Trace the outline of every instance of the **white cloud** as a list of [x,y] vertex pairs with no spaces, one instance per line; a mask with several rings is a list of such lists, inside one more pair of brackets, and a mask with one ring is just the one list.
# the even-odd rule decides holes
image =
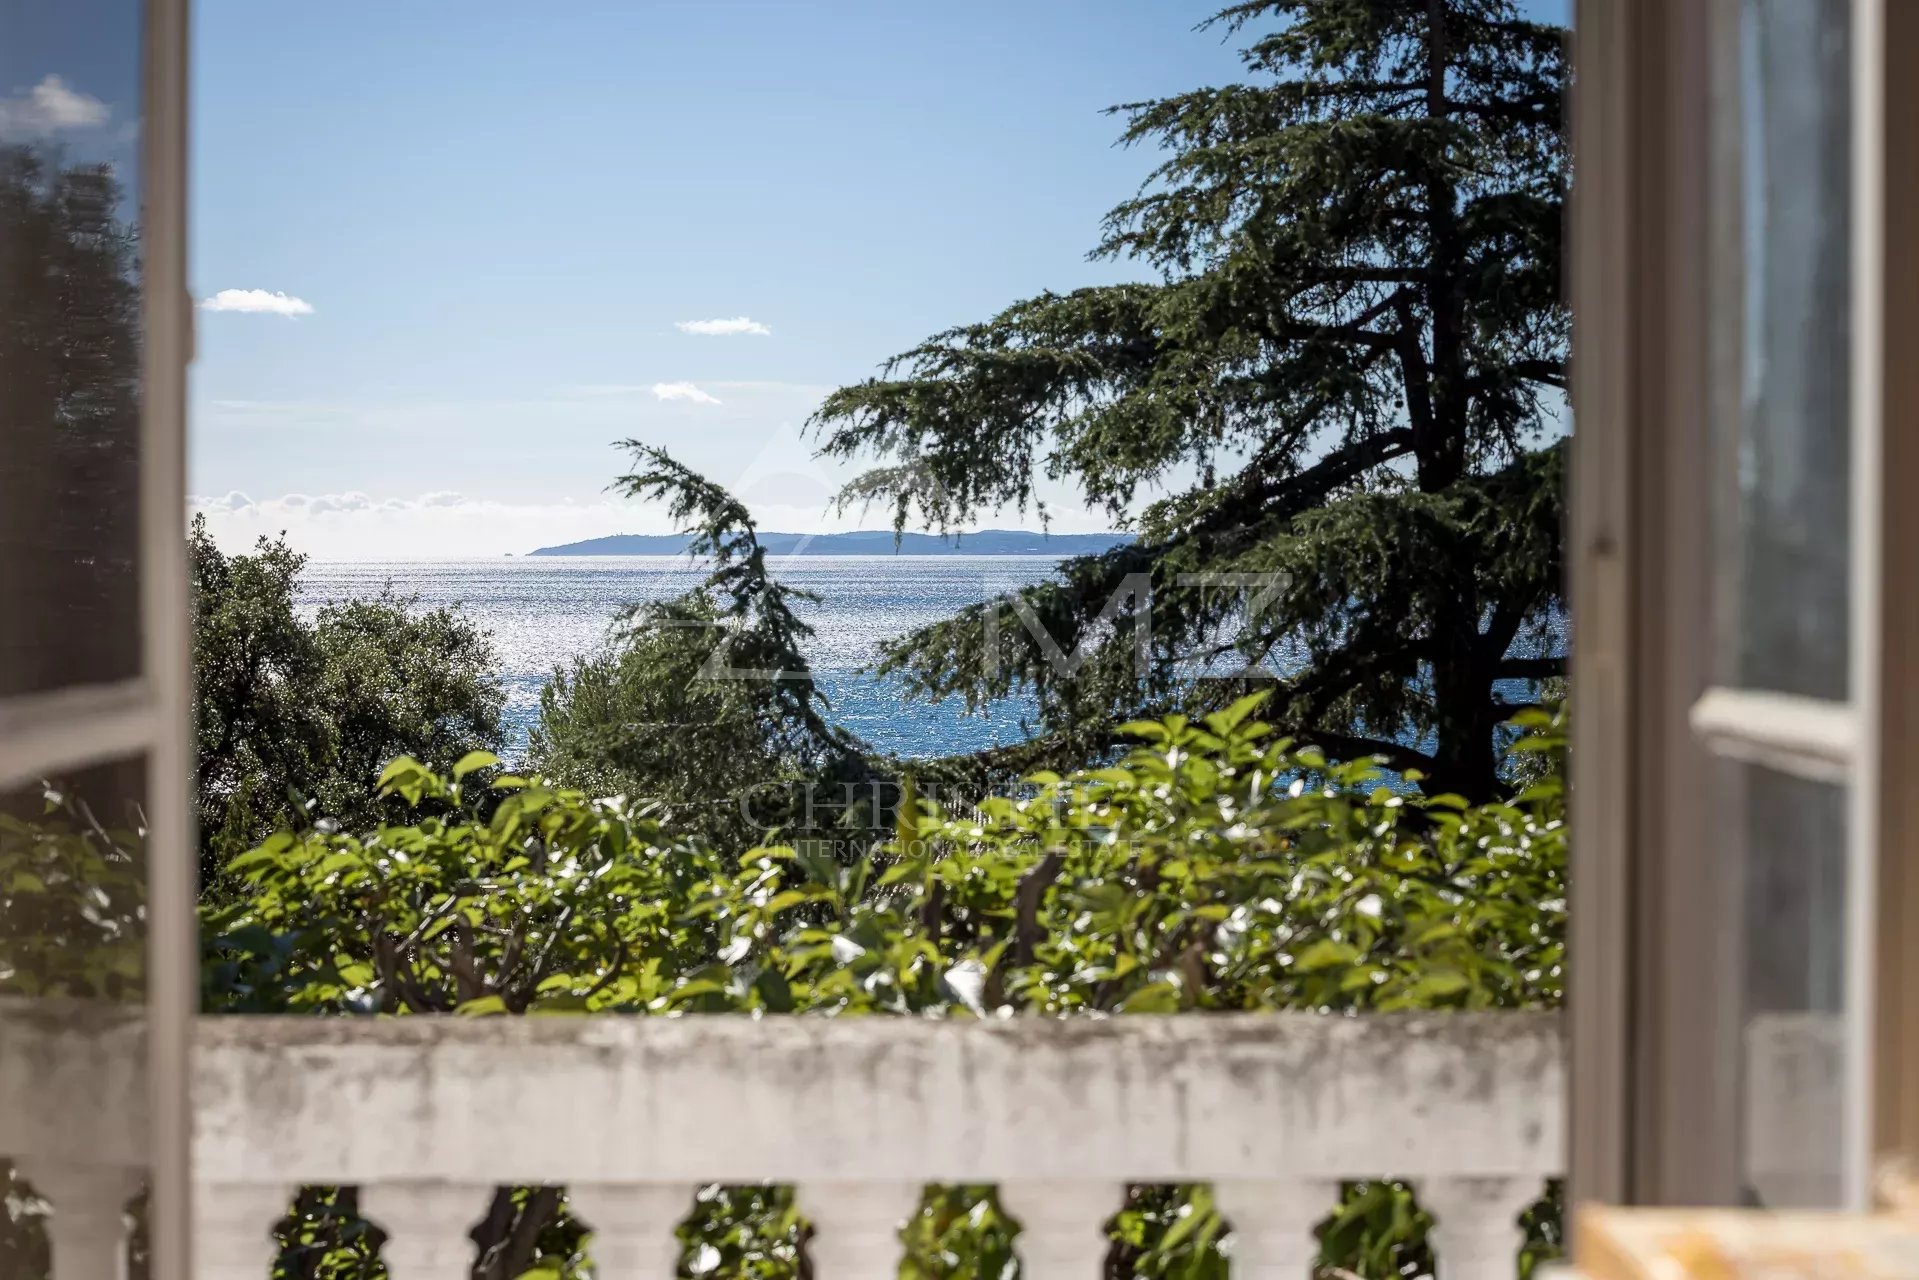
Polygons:
[[[798,403],[803,410],[835,389],[829,385],[793,381],[724,379],[703,381],[698,387],[704,393],[723,391],[739,393],[739,397],[764,401],[770,398],[779,398]],[[687,385],[683,383],[597,383],[574,385],[562,388],[556,394],[568,400],[590,400],[652,395],[663,398],[659,388]],[[739,403],[730,397],[728,403]]]
[[654,396],[661,401],[686,401],[699,404],[719,405],[721,401],[691,382],[681,381],[672,383],[662,382],[653,384],[651,389]]
[[48,73],[38,84],[0,100],[0,134],[15,136],[39,136],[62,130],[95,127],[107,123],[111,109],[100,99],[70,88],[60,76]]
[[[237,490],[220,497],[189,498],[189,510],[205,515],[210,534],[229,552],[248,552],[258,537],[284,534],[293,547],[320,560],[423,560],[522,555],[531,549],[620,533],[667,533],[674,529],[663,504],[631,502],[603,496],[585,500],[512,501],[441,491],[410,497],[374,498],[359,490],[316,495],[293,493],[274,498],[253,498]],[[877,527],[868,513],[835,511],[826,500],[833,481],[794,429],[782,428],[778,438],[724,481],[750,506],[764,531],[815,533]],[[1103,512],[1055,513],[1074,517],[1057,521],[1061,532],[1095,531],[1111,527]],[[1016,512],[981,513],[986,527],[1033,527]]]
[[685,333],[709,336],[726,336],[751,335],[770,336],[772,331],[768,326],[744,316],[734,318],[685,321],[676,322],[676,326]]
[[520,503],[470,497],[446,490],[412,497],[376,499],[362,492],[315,495],[295,494],[252,500],[237,492],[222,497],[189,499],[190,510],[205,515],[210,534],[229,552],[249,551],[256,537],[284,535],[294,547],[319,559],[425,559],[522,554],[534,548],[625,531],[668,532],[663,512],[610,499],[581,502]]
[[315,309],[305,300],[282,292],[259,289],[223,289],[200,304],[205,310],[220,312],[270,313],[290,317],[312,314]]
[[371,510],[374,504],[367,494],[357,491],[351,491],[338,495],[324,495],[313,499],[308,505],[308,510],[316,513],[327,512],[354,512]]

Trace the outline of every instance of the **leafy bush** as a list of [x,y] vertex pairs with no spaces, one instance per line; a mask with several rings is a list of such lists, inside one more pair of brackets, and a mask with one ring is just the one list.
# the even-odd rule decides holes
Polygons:
[[201,887],[217,897],[229,888],[222,864],[274,832],[289,806],[309,805],[351,826],[369,826],[390,815],[370,784],[385,761],[405,752],[444,769],[474,749],[500,746],[503,693],[495,676],[492,641],[469,617],[454,609],[421,610],[414,599],[392,593],[325,604],[311,621],[299,616],[294,603],[307,560],[281,540],[260,539],[251,554],[223,554],[197,515],[188,535],[193,588],[197,748],[197,819],[202,838]]
[[[1565,823],[1559,769],[1550,768],[1510,802],[1476,806],[1391,788],[1367,764],[1334,764],[1273,737],[1251,697],[1197,724],[1177,718],[1128,726],[1140,744],[1114,767],[1033,778],[1023,792],[957,815],[907,796],[894,840],[877,850],[848,852],[820,839],[757,849],[735,861],[669,834],[631,804],[512,775],[471,787],[494,757],[473,753],[445,777],[402,757],[381,775],[382,794],[425,816],[355,835],[328,821],[277,835],[230,864],[246,893],[228,909],[209,909],[208,1003],[214,1008],[503,1014],[537,1009],[666,1014],[746,1010],[953,1017],[1191,1010],[1474,1008],[1556,1005],[1562,993]],[[794,1275],[799,1215],[781,1188],[707,1190],[683,1229],[688,1274]],[[1119,1273],[1223,1277],[1216,1241],[1223,1228],[1204,1188],[1138,1188],[1115,1221],[1112,1265]],[[986,1188],[935,1189],[905,1235],[911,1272],[996,1277],[1011,1254],[1011,1230]],[[1373,1182],[1354,1187],[1325,1229],[1326,1259],[1377,1276],[1424,1269],[1424,1219],[1404,1186]],[[492,1221],[526,1247],[495,1250],[554,1275],[576,1275],[581,1239],[556,1198],[503,1190]],[[333,1208],[289,1221],[289,1244],[344,1259],[353,1215]],[[1529,712],[1516,749],[1554,763],[1564,746],[1558,719]],[[1550,1204],[1533,1215],[1531,1257],[1551,1255],[1558,1231]]]

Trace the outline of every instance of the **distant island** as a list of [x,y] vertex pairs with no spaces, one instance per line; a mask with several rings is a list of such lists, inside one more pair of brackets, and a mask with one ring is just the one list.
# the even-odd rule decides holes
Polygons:
[[[1099,553],[1131,541],[1131,537],[1115,533],[1081,534],[1052,534],[1031,531],[989,529],[948,537],[912,532],[896,535],[887,529],[824,534],[760,533],[759,541],[771,555],[849,556],[854,555],[945,556],[956,555],[1021,555],[1060,558]],[[535,556],[662,556],[688,553],[688,534],[641,535],[621,534],[537,549],[527,554]]]

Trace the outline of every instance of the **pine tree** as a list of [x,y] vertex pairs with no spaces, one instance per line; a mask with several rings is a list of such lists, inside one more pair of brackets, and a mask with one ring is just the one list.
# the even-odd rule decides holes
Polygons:
[[[1497,792],[1495,737],[1510,708],[1560,671],[1562,423],[1569,329],[1559,270],[1567,160],[1562,118],[1567,76],[1563,29],[1526,20],[1509,0],[1261,0],[1228,8],[1211,22],[1246,38],[1247,82],[1122,106],[1125,143],[1158,146],[1165,157],[1142,191],[1110,212],[1094,257],[1138,263],[1147,281],[1044,294],[934,337],[890,361],[878,378],[832,393],[813,420],[827,454],[876,463],[841,494],[843,503],[883,502],[896,522],[951,530],[1000,505],[1034,506],[1040,476],[1066,480],[1139,534],[1133,546],[1067,562],[1057,580],[1025,591],[1021,610],[1068,653],[1084,641],[1086,658],[1070,675],[1009,609],[989,602],[895,641],[879,664],[923,697],[962,696],[977,705],[1024,690],[1036,697],[1043,735],[1021,760],[1096,754],[1118,722],[1168,709],[1204,710],[1245,692],[1247,679],[1193,682],[1196,668],[1257,661],[1278,674],[1282,725],[1339,758],[1374,754],[1427,775],[1427,785],[1480,798]],[[1233,575],[1274,575],[1270,593]]]

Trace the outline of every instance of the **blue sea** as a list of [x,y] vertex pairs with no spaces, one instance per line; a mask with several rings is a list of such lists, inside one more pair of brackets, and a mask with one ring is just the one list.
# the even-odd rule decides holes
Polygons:
[[[1057,562],[1041,556],[804,556],[776,561],[775,572],[783,582],[815,592],[822,599],[800,609],[816,631],[809,648],[816,679],[829,700],[831,717],[882,751],[912,758],[961,752],[1022,740],[1021,703],[1007,703],[971,717],[960,703],[907,702],[897,684],[862,674],[881,642],[951,616],[960,608],[1048,577]],[[427,607],[458,606],[493,636],[514,746],[522,745],[537,715],[540,687],[555,666],[606,646],[610,622],[630,602],[667,599],[697,586],[706,570],[682,557],[587,557],[507,557],[483,560],[308,563],[298,606],[309,616],[327,601],[377,594],[387,583]]]

